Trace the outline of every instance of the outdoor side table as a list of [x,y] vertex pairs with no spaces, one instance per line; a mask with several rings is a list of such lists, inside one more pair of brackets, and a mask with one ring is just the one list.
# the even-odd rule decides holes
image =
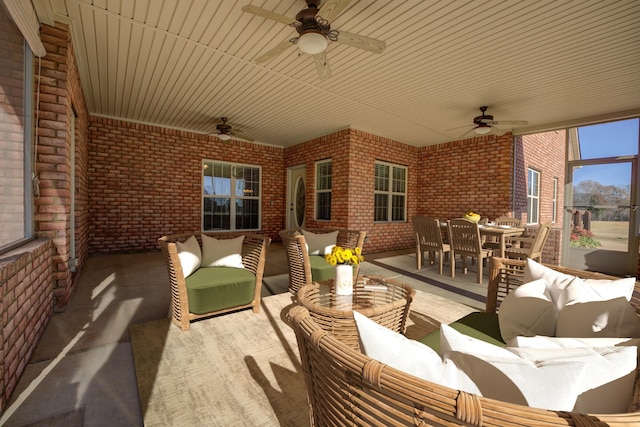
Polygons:
[[410,286],[397,280],[373,276],[365,276],[359,278],[355,284],[353,294],[346,296],[336,295],[332,280],[303,286],[297,293],[297,302],[308,310],[311,316],[320,326],[324,330],[351,347],[360,350],[358,335],[353,315],[353,309],[378,323],[396,332],[404,334],[411,303],[416,291]]

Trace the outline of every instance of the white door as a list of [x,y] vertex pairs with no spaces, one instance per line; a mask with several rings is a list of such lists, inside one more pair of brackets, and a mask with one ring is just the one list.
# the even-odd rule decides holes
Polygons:
[[288,171],[288,175],[287,218],[287,228],[300,228],[304,227],[305,223],[306,195],[306,167],[303,165],[289,168]]

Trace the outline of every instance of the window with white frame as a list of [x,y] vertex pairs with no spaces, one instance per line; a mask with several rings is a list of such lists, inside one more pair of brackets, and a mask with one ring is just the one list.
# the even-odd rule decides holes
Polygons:
[[527,211],[528,223],[533,224],[537,224],[539,220],[540,178],[540,172],[532,168],[528,168],[527,181]]
[[558,187],[558,178],[554,176],[553,181],[553,188],[552,209],[552,222],[556,224],[557,218],[557,209]]
[[0,172],[2,178],[0,182],[0,252],[6,251],[17,246],[33,236],[32,188],[31,181],[32,174],[31,153],[33,149],[32,136],[33,87],[32,83],[33,55],[21,32],[9,17],[4,8],[0,8],[0,54],[3,59],[3,65],[0,69]]
[[203,177],[202,184],[203,199],[202,226],[203,231],[259,230],[261,226],[261,168],[257,166],[205,160],[203,164],[202,173]]
[[315,199],[316,201],[315,212],[317,220],[331,220],[331,205],[332,183],[332,160],[325,160],[317,162],[315,170],[316,174],[316,190]]
[[384,162],[375,162],[374,191],[374,221],[379,222],[405,221],[406,217],[407,181],[407,167]]

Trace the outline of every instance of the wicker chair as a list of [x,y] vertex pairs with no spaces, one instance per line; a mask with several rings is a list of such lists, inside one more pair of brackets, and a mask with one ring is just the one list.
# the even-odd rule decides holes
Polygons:
[[439,262],[439,273],[441,276],[443,272],[444,254],[450,252],[450,245],[443,242],[442,230],[438,220],[421,215],[417,215],[412,218],[412,222],[416,240],[416,253],[417,269],[420,270],[424,262],[424,253],[429,252],[432,264],[436,253],[438,254]]
[[540,262],[542,257],[542,253],[551,228],[551,223],[544,223],[539,225],[534,237],[513,237],[508,240],[509,246],[505,251],[505,257],[510,258],[523,259],[530,258]]
[[[309,255],[305,238],[300,229],[286,229],[280,231],[279,234],[282,240],[288,265],[289,273],[289,291],[294,297],[302,286],[310,284],[314,282]],[[307,229],[315,234],[338,231],[337,240],[336,244],[342,247],[362,250],[366,233],[365,231],[330,228]],[[354,273],[357,275],[359,266]]]
[[[258,313],[260,308],[261,289],[267,249],[271,239],[263,235],[238,233],[223,235],[196,232],[194,233],[180,234],[164,236],[158,239],[159,244],[167,262],[171,292],[170,316],[175,324],[183,330],[189,330],[190,321],[214,315],[251,307],[254,313]],[[244,234],[242,249],[242,262],[245,268],[255,274],[256,280],[254,296],[252,301],[246,304],[234,306],[211,312],[198,314],[190,312],[186,283],[179,257],[176,242],[184,242],[192,235],[196,237],[202,246],[201,233],[220,239],[237,237]]]
[[451,278],[455,277],[455,256],[461,256],[463,264],[463,273],[467,273],[466,257],[469,257],[473,259],[477,259],[477,282],[482,284],[483,266],[483,262],[492,255],[493,251],[482,247],[481,237],[479,232],[478,223],[462,218],[458,218],[447,221],[447,226],[450,248],[451,246]]
[[[334,425],[387,426],[391,425],[488,426],[579,426],[640,426],[640,413],[638,407],[640,379],[636,376],[633,403],[628,413],[591,415],[571,412],[551,411],[494,400],[453,389],[417,378],[381,363],[351,348],[320,328],[304,307],[296,306],[287,313],[296,335],[306,384],[311,424],[315,426]],[[492,258],[489,289],[486,310],[495,312],[508,292],[521,284],[524,261],[507,259]],[[600,274],[548,266],[566,273],[587,278],[611,278]],[[634,307],[639,310],[639,286],[636,281],[636,291],[632,300]]]

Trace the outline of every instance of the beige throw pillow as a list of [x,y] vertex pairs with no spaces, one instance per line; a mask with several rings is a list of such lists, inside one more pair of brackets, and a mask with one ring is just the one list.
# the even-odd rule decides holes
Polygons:
[[201,248],[195,236],[191,235],[185,242],[176,242],[176,246],[178,251],[178,255],[182,269],[185,278],[189,276],[200,267],[202,258]]
[[239,268],[244,268],[242,261],[242,247],[244,236],[240,236],[235,238],[225,239],[217,239],[202,234],[203,253],[201,267],[214,267],[219,266]]

